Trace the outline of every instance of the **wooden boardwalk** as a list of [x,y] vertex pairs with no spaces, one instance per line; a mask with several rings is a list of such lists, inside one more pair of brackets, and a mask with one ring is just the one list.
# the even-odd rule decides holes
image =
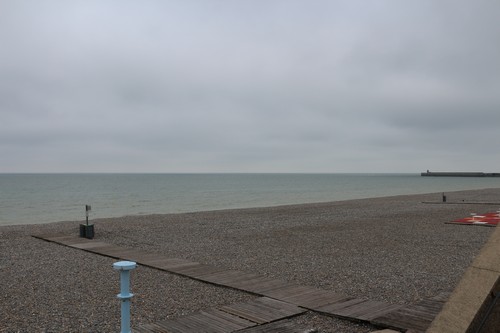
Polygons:
[[142,325],[133,331],[137,333],[194,333],[205,332],[209,333],[242,332],[272,332],[295,333],[301,333],[305,332],[305,328],[292,326],[286,322],[274,322],[306,312],[306,310],[287,303],[264,297],[247,302],[239,303],[199,312],[194,314],[179,318],[160,322]]
[[34,237],[90,252],[118,259],[134,261],[139,264],[212,284],[235,289],[253,294],[261,297],[249,302],[230,305],[204,311],[185,317],[140,326],[133,331],[140,333],[170,333],[211,332],[218,333],[235,331],[253,333],[276,332],[291,333],[304,332],[303,328],[292,327],[286,322],[278,322],[280,320],[301,314],[308,310],[331,316],[355,321],[368,322],[376,326],[414,332],[424,332],[441,309],[447,297],[442,295],[411,305],[396,305],[383,302],[356,298],[309,286],[304,286],[277,279],[273,279],[237,270],[231,270],[177,258],[169,258],[163,255],[136,249],[117,246],[100,241],[68,236],[34,236]]
[[413,305],[404,306],[397,310],[378,317],[372,320],[372,324],[392,328],[399,329],[403,327],[406,328],[408,333],[413,332],[425,332],[442,308],[449,297],[450,293],[442,293],[432,298],[423,300]]

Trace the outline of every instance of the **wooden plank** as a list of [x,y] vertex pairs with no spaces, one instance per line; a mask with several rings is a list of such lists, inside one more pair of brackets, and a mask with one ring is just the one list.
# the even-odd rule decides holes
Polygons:
[[316,311],[336,316],[335,315],[344,309],[348,308],[354,305],[360,304],[365,302],[368,301],[364,299],[352,298],[347,298],[349,299],[342,300],[336,303],[331,304],[321,307],[317,308]]
[[224,308],[220,308],[221,310],[232,314],[246,319],[256,323],[261,324],[269,322],[269,316],[265,317],[262,312],[259,312],[257,308],[252,307],[247,304],[243,304],[245,305],[234,306]]
[[445,298],[438,295],[436,300],[429,299],[421,301],[417,304],[405,306],[397,310],[375,318],[371,322],[376,325],[383,325],[389,327],[401,329],[410,329],[424,332],[430,325],[441,309],[444,303],[441,299]]
[[167,329],[158,325],[155,323],[151,323],[143,325],[141,327],[142,330],[147,330],[147,333],[172,333],[172,331],[167,331]]
[[227,327],[220,326],[219,322],[213,320],[212,318],[203,316],[201,313],[196,315],[192,315],[188,317],[179,319],[178,322],[186,322],[187,325],[191,327],[196,331],[200,332],[215,333],[228,333],[234,330],[226,326]]
[[108,246],[96,247],[89,249],[89,251],[90,251],[106,255],[109,255],[116,256],[122,253],[124,253],[129,249],[124,247],[110,244],[106,245]]
[[205,281],[221,285],[224,285],[225,281],[230,281],[238,278],[239,277],[243,277],[247,275],[248,273],[242,271],[234,270],[226,270],[218,272],[217,272],[199,277],[199,279]]
[[221,281],[223,282],[225,286],[233,287],[237,288],[236,287],[240,285],[244,285],[247,283],[251,283],[250,281],[260,277],[258,275],[251,273],[241,272],[244,274],[240,274],[234,273],[229,275],[224,279]]
[[85,242],[81,243],[73,244],[70,246],[79,249],[85,250],[95,248],[107,246],[110,244],[104,242],[98,241],[92,241],[88,242]]
[[91,248],[86,250],[86,251],[99,254],[102,255],[108,256],[114,258],[119,258],[120,253],[121,253],[125,252],[125,248],[119,246],[111,245],[106,245],[108,246],[97,247]]
[[291,304],[265,297],[262,297],[252,301],[225,306],[218,308],[220,310],[246,319],[256,323],[261,324],[277,320],[286,318],[305,312],[305,310]]
[[267,324],[245,329],[237,332],[242,333],[303,333],[312,332],[312,329],[307,329],[302,326],[292,322],[288,321],[279,321]]
[[217,279],[221,285],[222,283],[224,286],[231,287],[238,285],[244,284],[248,281],[250,281],[258,277],[258,276],[252,273],[248,273],[239,271],[234,271],[229,273],[228,272],[225,276],[221,276],[217,278]]
[[258,305],[262,307],[267,308],[271,310],[275,310],[280,313],[286,318],[297,314],[305,312],[306,310],[299,307],[295,305],[279,300],[272,299],[267,297],[260,297],[262,298],[257,298],[254,302]]
[[74,238],[70,239],[64,240],[51,241],[58,244],[65,245],[71,247],[78,248],[79,245],[88,244],[93,244],[95,241],[83,238]]
[[401,305],[393,305],[385,302],[364,300],[365,301],[341,308],[330,312],[337,316],[351,319],[355,319],[365,321],[378,317],[382,315],[396,310],[401,308]]
[[364,312],[362,312],[355,314],[356,318],[365,321],[370,321],[373,319],[389,313],[400,309],[404,306],[403,305],[395,304],[383,303],[378,306],[374,306],[370,308],[370,310],[363,313]]
[[163,330],[159,331],[155,329],[152,325],[153,324],[144,324],[140,326],[132,329],[131,328],[132,333],[164,333],[167,331]]
[[232,332],[257,325],[255,323],[222,311],[215,309],[211,309],[206,311],[202,311],[194,314],[179,318],[167,320],[152,324],[144,324],[138,327],[136,330],[141,333],[164,333],[168,332],[177,333],[201,332],[212,333],[221,333]]
[[228,269],[226,269],[222,271],[211,272],[213,273],[206,274],[200,277],[201,280],[206,280],[204,281],[212,282],[220,279],[221,280],[228,277],[240,276],[245,274],[245,272],[236,270]]
[[266,279],[265,281],[261,281],[254,284],[250,283],[246,285],[245,285],[243,290],[251,292],[257,294],[264,295],[265,297],[265,292],[269,291],[270,290],[282,288],[290,285],[290,283],[282,280],[274,279]]
[[401,309],[400,315],[404,315],[415,316],[421,318],[422,320],[431,322],[436,316],[438,312],[433,310],[417,308],[413,307],[408,307]]
[[204,264],[199,264],[196,266],[185,267],[177,269],[177,272],[181,274],[189,276],[195,278],[199,278],[203,276],[215,273],[221,272],[226,270],[226,269]]
[[205,312],[201,312],[179,319],[179,322],[189,322],[189,326],[190,325],[201,328],[200,332],[205,332],[222,333],[231,332],[245,328],[250,327],[255,325],[255,323],[218,310],[209,311]]
[[156,254],[156,256],[152,256],[144,262],[152,266],[157,266],[162,268],[167,269],[171,267],[180,267],[184,265],[197,264],[199,263],[179,258],[175,258],[167,257],[161,254]]
[[436,301],[431,299],[426,299],[421,301],[416,304],[408,306],[400,311],[405,312],[417,313],[424,318],[426,318],[431,321],[432,321],[441,310],[445,302],[440,301]]
[[161,254],[157,254],[156,257],[151,257],[148,259],[140,262],[146,265],[169,271],[173,271],[177,268],[181,268],[182,267],[198,265],[199,263],[183,259],[175,258],[168,258]]
[[60,243],[65,245],[78,243],[85,242],[91,242],[91,240],[90,239],[73,236],[53,236],[51,237],[45,237],[47,240]]
[[183,262],[179,260],[177,263],[172,262],[169,264],[166,262],[164,263],[164,267],[168,267],[168,270],[176,273],[185,275],[190,276],[190,272],[195,272],[199,270],[203,270],[210,266],[209,265],[205,265],[198,262],[189,262],[187,261]]
[[280,299],[292,296],[293,295],[297,295],[301,294],[310,290],[310,287],[299,285],[292,283],[288,283],[283,286],[276,288],[268,290],[262,292],[262,294],[268,297],[277,298],[275,299]]
[[[353,304],[346,306],[344,306],[335,310],[330,312],[340,317],[355,318],[357,319],[357,314],[363,314],[370,310],[372,303],[371,301],[367,300],[362,300],[361,302],[357,302]],[[338,302],[342,304],[348,303],[353,301],[348,301],[346,302]],[[361,299],[356,299],[359,300]]]
[[203,314],[207,317],[213,319],[217,322],[224,327],[227,325],[235,330],[239,330],[257,325],[255,323],[247,320],[216,309],[212,309],[208,310],[199,312]]
[[330,291],[322,290],[314,287],[306,286],[289,285],[289,286],[282,288],[271,290],[263,293],[264,295],[282,300],[291,303],[307,308],[312,309],[320,308],[329,304],[337,303],[341,301],[352,299],[352,297],[350,297]]
[[176,263],[164,264],[160,268],[176,273],[186,275],[188,275],[183,272],[187,269],[187,270],[200,266],[200,262],[193,262],[185,260],[182,263],[180,260]]
[[441,300],[427,299],[426,299],[417,303],[416,306],[426,308],[435,311],[440,311],[442,307],[443,307],[445,302]]
[[423,332],[430,326],[430,322],[421,318],[418,314],[407,314],[397,313],[393,312],[388,314],[381,317],[376,318],[370,322],[377,326],[382,326],[396,329],[401,330],[406,330],[410,329],[415,330],[419,332]]
[[254,274],[250,274],[244,278],[237,280],[231,281],[227,284],[234,288],[255,293],[255,290],[260,290],[267,289],[267,286],[272,286],[269,288],[275,288],[276,286],[280,287],[289,284],[283,281],[264,277]]
[[[227,272],[224,276],[220,276],[215,279],[214,280],[215,283],[225,286],[229,286],[231,283],[239,281],[248,280],[253,278],[256,276],[253,274],[240,271],[230,271],[232,272]],[[205,277],[202,278],[205,279]]]
[[219,327],[215,326],[211,326],[207,319],[208,318],[201,318],[202,314],[195,314],[187,317],[183,317],[176,320],[176,323],[182,325],[189,328],[189,332],[197,333],[201,332],[212,333],[225,333],[229,331],[223,330]]
[[323,293],[319,292],[312,292],[307,294],[303,294],[289,297],[286,301],[287,301],[312,310],[328,305],[337,303],[349,300],[351,297],[333,292],[329,291],[325,291]]

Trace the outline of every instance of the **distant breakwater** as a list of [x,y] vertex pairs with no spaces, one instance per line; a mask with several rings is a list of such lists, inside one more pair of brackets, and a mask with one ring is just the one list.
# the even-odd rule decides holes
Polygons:
[[496,173],[474,172],[433,172],[427,171],[421,173],[421,176],[445,177],[500,177],[500,173]]

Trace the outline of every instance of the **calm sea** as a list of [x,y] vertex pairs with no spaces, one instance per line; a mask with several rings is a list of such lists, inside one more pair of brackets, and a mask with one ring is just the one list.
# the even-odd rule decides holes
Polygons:
[[58,221],[85,219],[85,204],[92,205],[91,218],[115,217],[157,213],[173,213],[236,208],[271,206],[289,204],[333,201],[385,196],[500,187],[500,178],[474,178],[422,177],[418,174],[0,174],[0,225],[48,223]]

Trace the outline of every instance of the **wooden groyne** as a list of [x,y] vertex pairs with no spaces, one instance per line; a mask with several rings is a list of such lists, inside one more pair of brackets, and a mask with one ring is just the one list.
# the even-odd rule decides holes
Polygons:
[[496,173],[474,172],[435,172],[427,171],[421,173],[421,176],[445,177],[500,177],[500,173]]

